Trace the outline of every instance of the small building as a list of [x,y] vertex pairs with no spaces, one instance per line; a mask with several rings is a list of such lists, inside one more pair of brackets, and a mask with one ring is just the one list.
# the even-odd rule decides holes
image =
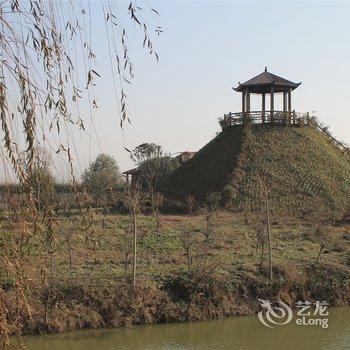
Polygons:
[[[136,185],[139,179],[140,174],[141,175],[140,171],[138,167],[134,168],[126,171],[121,174],[125,177],[127,186],[132,186]],[[192,158],[196,153],[197,152],[189,151],[184,151],[177,155],[175,158],[179,160],[181,164],[185,163],[186,162]]]
[[197,152],[191,151],[183,151],[185,152],[181,152],[178,156],[174,157],[179,160],[181,164],[185,163],[186,162],[192,158]]
[[126,184],[132,186],[136,185],[138,181],[140,175],[140,171],[138,167],[131,169],[126,171],[121,174],[124,175],[126,180]]

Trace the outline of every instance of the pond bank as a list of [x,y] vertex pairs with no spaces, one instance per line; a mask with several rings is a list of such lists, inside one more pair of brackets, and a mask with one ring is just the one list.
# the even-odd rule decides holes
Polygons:
[[[327,242],[316,265],[316,259],[320,250],[320,245],[314,224],[297,218],[289,217],[272,218],[273,282],[269,280],[267,270],[268,259],[266,246],[263,255],[255,225],[259,218],[248,218],[242,214],[229,212],[218,212],[209,219],[202,215],[190,216],[161,216],[159,231],[155,227],[154,218],[140,215],[139,219],[137,286],[133,289],[129,279],[132,271],[132,233],[130,229],[131,222],[128,216],[109,215],[96,217],[87,233],[70,219],[60,218],[55,232],[56,242],[51,271],[50,256],[43,243],[43,238],[39,234],[23,245],[22,277],[26,287],[19,289],[19,275],[0,275],[0,301],[4,306],[8,329],[11,334],[31,334],[54,333],[84,329],[127,327],[135,325],[196,321],[254,314],[260,309],[258,298],[273,300],[280,299],[292,306],[297,300],[328,301],[331,306],[350,305],[350,227],[346,225],[327,226],[325,236]],[[68,246],[66,232],[70,233]]]
[[[274,270],[274,281],[272,282],[262,275],[257,275],[250,271],[228,271],[212,270],[204,276],[204,271],[182,270],[175,274],[164,277],[158,281],[142,279],[133,291],[131,285],[121,282],[114,285],[97,287],[76,285],[56,286],[33,296],[30,302],[32,306],[31,318],[22,314],[21,329],[22,334],[55,333],[84,329],[127,327],[135,325],[155,324],[175,322],[197,321],[255,314],[260,309],[258,298],[273,300],[282,300],[293,307],[297,300],[326,301],[332,306],[350,305],[350,271],[342,268],[321,265],[300,269],[294,269],[290,266]],[[8,300],[9,310],[17,306]]]
[[259,323],[258,318],[253,316],[232,318],[193,323],[171,324],[152,326],[140,326],[132,328],[122,328],[111,330],[88,330],[48,336],[36,336],[24,337],[24,342],[28,350],[93,350],[97,349],[108,350],[208,350],[216,349],[225,350],[237,349],[246,350],[259,350],[263,349],[276,350],[284,349],[289,350],[300,349],[317,350],[322,349],[345,350],[350,342],[350,307],[329,308],[329,328],[298,326],[294,322],[272,329],[265,327]]

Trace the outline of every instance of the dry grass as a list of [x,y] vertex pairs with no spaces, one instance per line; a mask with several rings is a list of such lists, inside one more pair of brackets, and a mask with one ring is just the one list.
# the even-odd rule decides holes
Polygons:
[[[132,264],[132,234],[130,217],[121,215],[99,215],[95,217],[87,232],[81,224],[81,217],[59,218],[54,227],[55,242],[53,246],[52,265],[49,252],[45,243],[45,232],[41,231],[29,241],[18,244],[23,252],[23,264],[28,283],[26,294],[32,307],[32,319],[24,313],[18,321],[21,327],[13,328],[14,333],[21,329],[24,333],[43,332],[56,332],[86,328],[125,326],[137,324],[193,320],[257,312],[257,295],[269,298],[279,297],[288,302],[298,297],[327,299],[333,305],[349,304],[350,295],[349,280],[350,226],[329,226],[329,243],[325,248],[317,267],[314,263],[320,247],[314,239],[314,225],[294,218],[273,218],[272,223],[273,268],[274,282],[269,282],[267,271],[267,255],[260,267],[260,248],[257,243],[253,222],[256,218],[251,217],[248,226],[244,215],[227,212],[220,212],[212,216],[212,235],[206,236],[206,220],[204,216],[160,216],[160,234],[156,228],[156,221],[150,216],[139,216],[137,289],[131,288]],[[0,275],[0,287],[4,290],[6,305],[10,312],[16,309],[16,297],[12,290],[17,276]],[[6,244],[8,230],[19,233],[16,239],[20,242],[20,224],[8,223],[2,227],[0,244]],[[183,235],[191,229],[191,252],[192,264],[189,268]],[[68,236],[71,249],[69,255]],[[125,266],[126,256],[129,262]]]
[[[210,241],[206,241],[206,221],[204,216],[161,216],[160,234],[157,233],[155,220],[149,216],[140,216],[138,249],[140,258],[138,275],[155,276],[174,272],[187,265],[186,254],[181,238],[185,228],[194,230],[193,261],[200,260],[203,254],[220,257],[224,262],[224,269],[237,264],[248,270],[257,269],[260,253],[253,225],[246,225],[244,215],[227,212],[221,212],[212,217],[212,227],[213,233]],[[53,255],[53,274],[55,280],[66,283],[70,281],[100,285],[112,283],[116,279],[123,277],[125,272],[125,255],[129,251],[127,275],[130,275],[132,255],[131,251],[132,237],[130,217],[121,215],[99,215],[94,219],[87,234],[81,225],[79,217],[59,219],[54,227],[56,240]],[[296,267],[306,265],[315,261],[320,246],[312,240],[313,224],[293,218],[276,219],[272,220],[272,234],[273,258],[276,265],[291,264]],[[321,263],[325,264],[345,266],[350,250],[350,243],[346,238],[350,233],[349,226],[333,226],[328,233],[330,237],[330,242],[321,257]],[[41,269],[48,264],[48,254],[43,243],[43,231],[42,236],[34,237],[28,242],[23,242],[21,250],[31,253],[27,256],[27,275],[36,286],[42,278]],[[20,232],[20,224],[7,224],[3,229]],[[67,238],[68,233],[70,238],[72,267],[69,263],[70,259]],[[11,277],[2,276],[3,281]],[[2,235],[5,244],[6,235]]]

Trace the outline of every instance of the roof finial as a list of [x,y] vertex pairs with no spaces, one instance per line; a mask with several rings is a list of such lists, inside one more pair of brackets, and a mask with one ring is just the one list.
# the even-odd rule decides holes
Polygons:
[[267,72],[267,67],[265,67],[265,72]]

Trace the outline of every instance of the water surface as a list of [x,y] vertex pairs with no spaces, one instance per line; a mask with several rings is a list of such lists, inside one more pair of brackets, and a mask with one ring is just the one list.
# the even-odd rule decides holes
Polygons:
[[240,317],[194,323],[171,324],[144,326],[140,326],[129,329],[99,330],[89,330],[49,336],[33,336],[25,338],[25,342],[29,350],[172,350],[207,350],[211,349],[274,350],[280,349],[287,350],[321,350],[326,349],[337,350],[350,349],[350,307],[329,309],[329,328],[325,329],[318,326],[298,326],[294,324],[285,325],[270,329],[260,324],[256,316]]

